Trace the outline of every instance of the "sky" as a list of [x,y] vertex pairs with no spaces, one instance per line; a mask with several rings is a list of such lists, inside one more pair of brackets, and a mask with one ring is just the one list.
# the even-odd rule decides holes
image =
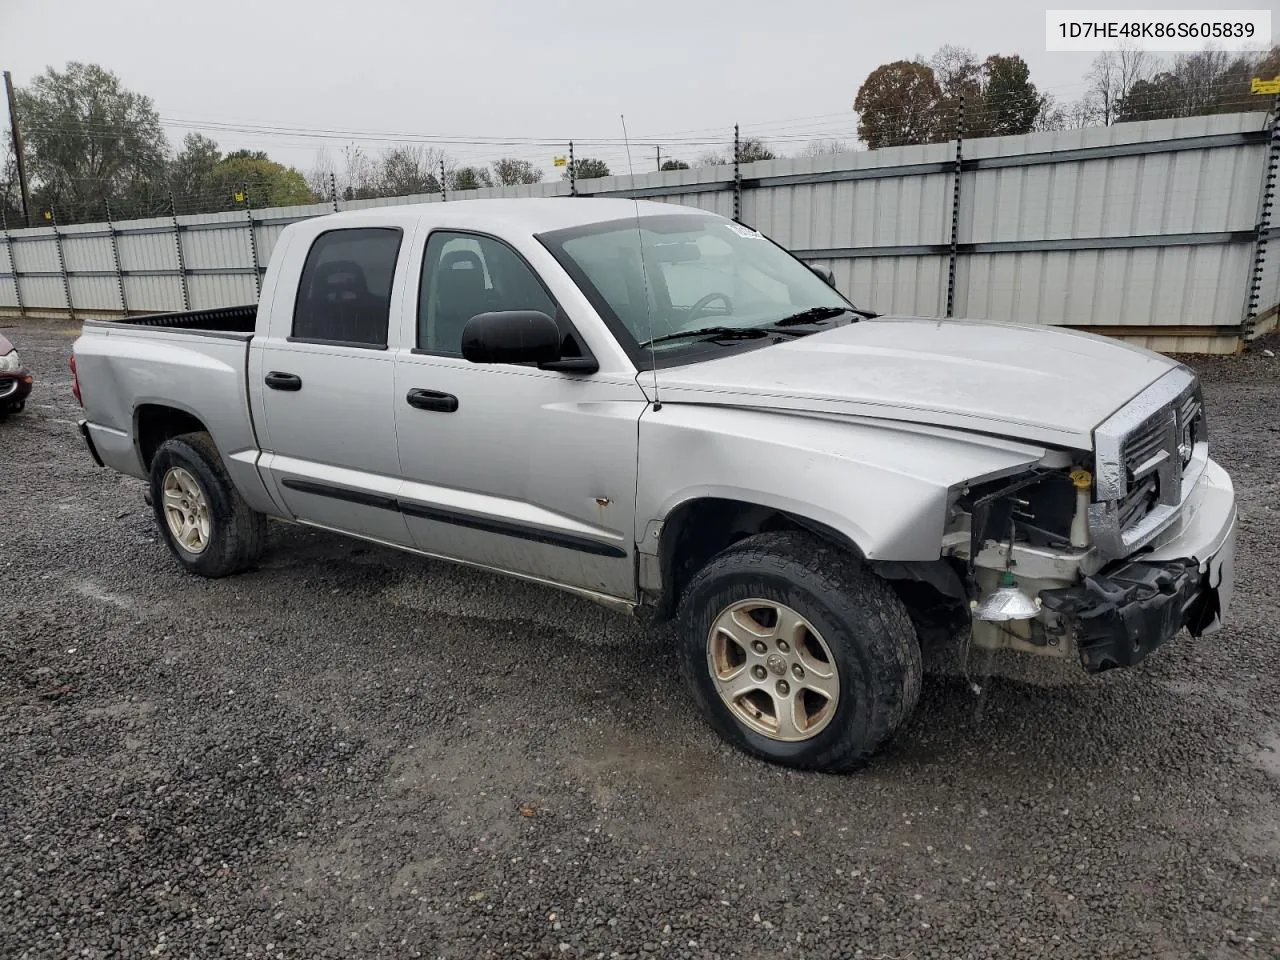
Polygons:
[[[667,141],[662,153],[689,160],[709,150],[731,146],[733,125],[771,140],[784,152],[798,152],[808,139],[856,137],[853,97],[867,73],[883,62],[931,54],[946,42],[968,47],[980,56],[1018,53],[1029,63],[1033,82],[1065,101],[1081,96],[1092,54],[1045,52],[1045,7],[1020,0],[877,2],[843,0],[687,0],[680,4],[626,0],[481,0],[475,3],[387,0],[0,0],[0,64],[21,86],[43,70],[73,60],[96,62],[118,74],[127,87],[152,96],[175,148],[193,128],[212,136],[226,149],[265,149],[276,159],[309,170],[322,146],[334,155],[354,140],[374,152],[406,137],[507,140],[511,143],[450,143],[446,149],[461,163],[485,163],[499,156],[525,157],[552,174],[552,159],[574,138],[577,156],[601,156],[617,174],[627,170],[620,115],[625,118],[636,172],[654,168],[656,140]],[[1195,3],[1089,0],[1090,9],[1201,8],[1225,5],[1206,0]],[[1274,11],[1277,0],[1230,4]]]

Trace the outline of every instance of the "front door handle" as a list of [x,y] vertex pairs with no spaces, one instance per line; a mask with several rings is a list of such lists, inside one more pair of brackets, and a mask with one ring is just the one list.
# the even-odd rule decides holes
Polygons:
[[293,374],[275,371],[271,371],[265,375],[265,384],[272,389],[288,391],[299,391],[303,385],[300,377]]
[[419,409],[450,413],[456,411],[459,405],[457,397],[451,394],[438,391],[422,389],[413,389],[408,392],[406,399],[409,405]]

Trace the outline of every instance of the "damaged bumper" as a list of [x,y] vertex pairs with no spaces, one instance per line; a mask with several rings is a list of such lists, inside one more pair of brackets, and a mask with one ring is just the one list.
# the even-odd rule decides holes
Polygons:
[[1134,664],[1172,638],[1185,626],[1194,637],[1214,632],[1223,624],[1232,594],[1236,509],[1234,491],[1226,472],[1211,461],[1178,522],[1157,540],[1153,549],[1137,558],[1122,561],[1083,579],[1078,585],[1040,591],[1042,607],[1059,615],[1073,635],[1082,664],[1090,673]]

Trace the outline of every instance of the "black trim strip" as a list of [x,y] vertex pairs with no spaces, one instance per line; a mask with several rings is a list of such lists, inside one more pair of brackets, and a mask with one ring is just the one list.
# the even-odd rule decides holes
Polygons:
[[742,181],[743,189],[817,184],[930,175],[953,173],[955,165],[954,160],[945,160],[888,166],[864,167],[849,169],[766,176],[756,178],[744,177]]
[[430,507],[407,501],[401,500],[398,507],[406,515],[509,536],[595,555],[621,559],[626,558],[627,554],[622,548],[578,535],[547,531],[522,524],[479,517],[443,508]]
[[960,254],[978,254],[1083,250],[1137,249],[1157,247],[1213,245],[1252,242],[1256,236],[1255,230],[1185,233],[1175,233],[1129,236],[1047,239],[959,243],[957,247]]
[[92,458],[98,467],[105,468],[105,465],[98,452],[92,438],[88,425],[88,421],[81,418],[78,422],[78,429],[85,443]]
[[579,192],[579,197],[597,197],[635,199],[666,196],[676,196],[723,192],[727,192],[733,190],[733,180],[710,181],[624,189],[594,192]]
[[[1247,243],[1256,240],[1256,230],[1235,230],[1231,231],[1104,237],[1055,238],[957,243],[956,252],[963,256],[1004,253],[1131,249]],[[951,248],[946,244],[924,244],[911,246],[886,246],[796,249],[790,251],[795,257],[822,260],[879,257],[946,256]]]
[[523,524],[480,517],[443,508],[426,506],[418,503],[295,478],[285,478],[280,481],[283,486],[297,491],[383,509],[397,510],[409,516],[495,533],[609,558],[625,559],[628,553],[620,547],[581,536],[539,529]]
[[386,351],[389,346],[385,343],[379,344],[363,342],[334,340],[288,336],[285,342],[329,346],[364,349],[378,351]]
[[798,258],[821,259],[847,259],[877,257],[935,256],[947,256],[950,251],[949,243],[895,246],[851,247],[807,249],[796,249],[788,251]]
[[383,509],[397,510],[397,502],[394,497],[385,496],[333,486],[326,484],[292,478],[285,478],[280,481],[283,486],[301,492]]

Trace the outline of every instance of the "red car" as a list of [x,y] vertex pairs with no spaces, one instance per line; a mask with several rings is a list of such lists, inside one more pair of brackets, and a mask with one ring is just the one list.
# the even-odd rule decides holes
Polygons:
[[18,353],[10,341],[0,334],[0,416],[22,410],[25,405],[25,401],[32,388],[33,377],[24,366]]

